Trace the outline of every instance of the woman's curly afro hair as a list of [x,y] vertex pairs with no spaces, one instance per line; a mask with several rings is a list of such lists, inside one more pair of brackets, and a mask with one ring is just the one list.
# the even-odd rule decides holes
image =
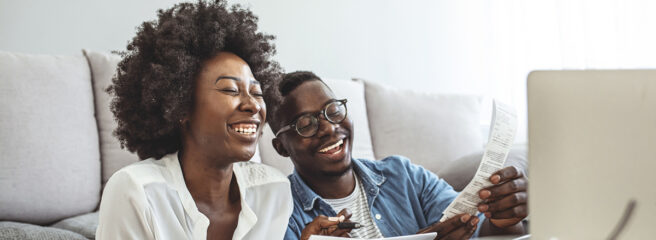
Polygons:
[[202,0],[195,3],[182,3],[166,10],[159,10],[157,20],[145,22],[138,28],[137,34],[127,46],[127,51],[121,53],[123,59],[118,65],[117,73],[113,80],[113,84],[106,90],[115,96],[110,106],[119,126],[114,132],[123,147],[132,152],[136,152],[141,159],[153,158],[157,159],[181,149],[181,120],[190,113],[193,105],[193,96],[195,81],[204,61],[223,51],[234,53],[241,58],[249,65],[254,76],[265,86],[267,82],[280,76],[280,66],[270,58],[275,54],[275,46],[271,43],[273,36],[257,32],[257,17],[249,10],[237,5],[228,8],[224,0],[208,2]]

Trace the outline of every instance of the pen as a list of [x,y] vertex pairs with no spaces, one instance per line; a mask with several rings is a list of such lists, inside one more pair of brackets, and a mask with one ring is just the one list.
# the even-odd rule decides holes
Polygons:
[[363,226],[359,223],[355,222],[341,222],[337,224],[338,229],[356,229],[361,227]]

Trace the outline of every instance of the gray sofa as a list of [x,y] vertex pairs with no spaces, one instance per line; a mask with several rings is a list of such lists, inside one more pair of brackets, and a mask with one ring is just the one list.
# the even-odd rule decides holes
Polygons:
[[[0,193],[0,239],[93,239],[97,222],[97,212],[103,185],[115,171],[138,160],[137,156],[122,149],[111,133],[116,125],[109,109],[110,98],[104,90],[108,86],[120,58],[114,55],[84,50],[83,54],[71,56],[36,55],[0,52]],[[353,156],[359,158],[377,159],[394,154],[403,155],[443,177],[457,189],[463,188],[472,177],[478,165],[487,135],[479,120],[483,106],[481,96],[447,95],[394,89],[366,80],[324,79],[339,97],[348,98],[349,115],[354,122],[355,130]],[[293,169],[289,159],[278,156],[271,146],[272,131],[267,127],[260,142],[258,152],[251,161],[257,161],[274,166],[287,174]],[[519,145],[511,153],[507,164],[526,169],[526,150]]]

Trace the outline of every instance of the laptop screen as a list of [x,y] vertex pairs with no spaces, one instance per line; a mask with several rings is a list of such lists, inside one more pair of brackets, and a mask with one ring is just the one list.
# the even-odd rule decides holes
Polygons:
[[[531,224],[531,236],[539,239],[608,239],[620,227],[618,239],[648,239],[656,236],[656,167],[656,70],[597,70],[593,71],[544,71],[532,72],[528,78],[529,167],[531,174],[529,178],[529,213]],[[633,211],[627,208],[631,202],[635,203]]]

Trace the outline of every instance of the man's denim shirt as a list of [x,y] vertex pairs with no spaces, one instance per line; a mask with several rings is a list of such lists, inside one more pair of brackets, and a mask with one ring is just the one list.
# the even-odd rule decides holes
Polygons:
[[[400,156],[391,156],[379,161],[373,161],[361,159],[352,159],[354,172],[359,176],[364,187],[371,215],[384,237],[398,236],[415,234],[419,230],[439,221],[445,208],[457,197],[458,193],[446,182],[422,167],[411,163],[407,158]],[[299,239],[303,228],[318,215],[336,216],[336,212],[302,180],[296,171],[289,176],[294,202],[294,210],[290,218],[285,239]],[[479,228],[474,235],[477,236],[484,216],[479,214],[480,221]]]

